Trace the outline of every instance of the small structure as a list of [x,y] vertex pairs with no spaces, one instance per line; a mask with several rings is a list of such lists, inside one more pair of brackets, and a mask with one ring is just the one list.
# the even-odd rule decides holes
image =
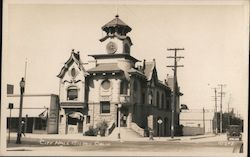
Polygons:
[[[58,133],[59,110],[59,100],[58,95],[52,94],[25,94],[24,96],[22,120],[23,121],[25,122],[24,127],[24,132],[27,133],[43,133],[54,134]],[[12,110],[11,120],[9,116],[7,119],[7,129],[10,129],[11,132],[17,132],[18,126],[19,104],[20,99],[20,95],[11,94],[7,94],[7,101],[12,103],[14,104],[14,108]]]

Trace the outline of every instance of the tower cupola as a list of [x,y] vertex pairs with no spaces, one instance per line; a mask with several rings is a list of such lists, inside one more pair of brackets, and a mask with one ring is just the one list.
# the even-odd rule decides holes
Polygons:
[[132,30],[132,29],[119,18],[119,15],[116,15],[114,19],[109,22],[102,27],[102,30],[106,32],[108,36],[109,35],[114,35],[116,33],[119,35],[125,35]]
[[131,40],[129,36],[127,36],[127,33],[131,31],[132,29],[119,18],[119,15],[116,15],[114,19],[109,22],[102,27],[102,30],[106,32],[106,36],[105,36],[102,38],[100,40],[105,48],[107,53],[110,54],[119,53],[126,54],[130,55],[130,47],[133,45]]

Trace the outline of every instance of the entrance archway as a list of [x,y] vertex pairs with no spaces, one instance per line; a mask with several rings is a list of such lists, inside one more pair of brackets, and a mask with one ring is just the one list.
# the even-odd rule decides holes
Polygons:
[[67,119],[66,122],[66,130],[68,134],[72,134],[81,133],[83,132],[83,125],[84,117],[82,113],[73,111],[66,114]]

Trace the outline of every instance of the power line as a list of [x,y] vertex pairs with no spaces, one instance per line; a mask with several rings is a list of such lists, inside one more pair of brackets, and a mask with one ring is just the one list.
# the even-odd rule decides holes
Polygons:
[[174,58],[174,65],[166,66],[168,67],[175,68],[173,69],[174,73],[173,89],[173,98],[172,107],[171,122],[171,138],[175,137],[174,136],[174,128],[175,124],[174,126],[175,120],[174,121],[175,114],[175,108],[177,104],[176,103],[176,88],[179,88],[175,86],[177,85],[177,68],[180,67],[185,67],[182,65],[177,65],[177,60],[176,62],[177,57],[178,59],[185,58],[181,56],[177,56],[177,51],[182,50],[184,50],[184,48],[171,48],[166,50],[170,51],[174,51],[174,56],[169,56],[166,58]]

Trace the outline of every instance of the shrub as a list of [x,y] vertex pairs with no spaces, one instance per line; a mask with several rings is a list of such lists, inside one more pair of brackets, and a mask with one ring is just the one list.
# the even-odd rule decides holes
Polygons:
[[98,130],[93,128],[93,126],[90,126],[88,131],[85,132],[85,135],[88,136],[97,136],[97,134]]
[[100,135],[102,136],[105,136],[106,131],[108,127],[108,123],[104,120],[104,121],[98,123],[96,128],[99,133],[100,131]]

